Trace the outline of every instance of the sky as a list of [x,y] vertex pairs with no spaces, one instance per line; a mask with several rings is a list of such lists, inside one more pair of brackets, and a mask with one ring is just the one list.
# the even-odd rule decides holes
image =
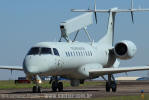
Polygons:
[[[0,65],[7,65],[12,66],[18,65],[22,66],[23,59],[30,48],[35,44],[42,41],[51,41],[55,42],[59,40],[60,34],[61,34],[59,26],[62,21],[72,18],[79,15],[81,13],[76,13],[69,11],[72,9],[84,9],[93,8],[94,0],[0,0]],[[134,58],[130,60],[124,61],[121,60],[121,66],[128,67],[128,66],[149,65],[149,44],[148,46],[149,40],[149,12],[140,12],[134,14],[134,20],[136,22],[132,25],[130,13],[123,13],[117,14],[116,18],[115,27],[115,37],[114,44],[122,40],[131,40],[136,44],[137,48],[137,52]],[[105,35],[107,27],[108,18],[108,14],[97,14],[98,18],[98,24],[94,24],[88,27],[88,30],[92,38],[97,42],[101,37]],[[130,8],[130,0],[96,0],[97,4],[97,9],[107,9],[111,8],[116,7],[124,9]],[[24,72],[15,71],[11,72],[7,70],[0,70],[0,80],[15,79],[20,76],[25,76]],[[137,8],[141,7],[142,8],[149,8],[148,3],[149,5],[149,0],[134,0],[134,7]],[[139,72],[132,72],[128,73],[128,76],[147,76],[149,72],[145,71]],[[80,32],[79,36],[77,39],[77,41],[87,42],[88,40],[84,32]],[[115,76],[127,76],[124,74],[119,74]]]

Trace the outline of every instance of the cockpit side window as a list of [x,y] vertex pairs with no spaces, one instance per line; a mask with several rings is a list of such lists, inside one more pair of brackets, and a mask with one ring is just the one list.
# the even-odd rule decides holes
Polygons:
[[59,55],[59,53],[57,49],[55,48],[53,48],[54,55],[60,56]]
[[41,50],[40,54],[52,54],[51,48],[41,48]]
[[34,55],[39,54],[39,47],[34,47],[30,49],[28,53],[28,55]]

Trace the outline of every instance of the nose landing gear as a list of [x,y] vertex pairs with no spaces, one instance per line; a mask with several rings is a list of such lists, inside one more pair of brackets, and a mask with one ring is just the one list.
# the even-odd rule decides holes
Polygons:
[[41,88],[40,86],[33,86],[33,90],[32,88],[33,93],[41,93],[40,87]]
[[39,76],[37,74],[35,77],[34,75],[34,79],[33,82],[37,85],[33,86],[32,91],[34,93],[41,93],[41,86],[40,88],[39,83],[41,83],[41,80]]

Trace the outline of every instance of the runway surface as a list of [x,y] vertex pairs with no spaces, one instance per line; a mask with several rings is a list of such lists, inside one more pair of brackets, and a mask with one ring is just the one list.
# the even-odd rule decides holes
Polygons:
[[70,87],[64,88],[64,91],[62,92],[52,92],[51,89],[42,89],[42,93],[32,93],[32,89],[18,89],[4,90],[0,90],[0,98],[6,98],[4,99],[15,98],[13,99],[20,98],[37,98],[41,99],[42,98],[60,98],[98,98],[102,97],[117,96],[135,95],[139,95],[141,94],[141,90],[144,90],[144,94],[149,94],[149,82],[142,83],[134,82],[136,83],[130,82],[123,82],[119,84],[118,84],[117,88],[117,92],[116,93],[110,92],[109,93],[105,92],[105,86],[101,85],[92,86],[80,87]]

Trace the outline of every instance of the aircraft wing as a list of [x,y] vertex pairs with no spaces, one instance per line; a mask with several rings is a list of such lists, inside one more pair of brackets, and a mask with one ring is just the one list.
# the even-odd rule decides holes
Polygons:
[[0,69],[1,69],[14,70],[16,70],[23,71],[23,67],[21,66],[1,66],[0,64]]
[[126,72],[135,71],[148,70],[149,70],[149,66],[137,66],[135,67],[125,67],[111,68],[101,68],[98,70],[93,70],[89,71],[89,74],[92,76],[100,76],[109,74],[113,74]]

